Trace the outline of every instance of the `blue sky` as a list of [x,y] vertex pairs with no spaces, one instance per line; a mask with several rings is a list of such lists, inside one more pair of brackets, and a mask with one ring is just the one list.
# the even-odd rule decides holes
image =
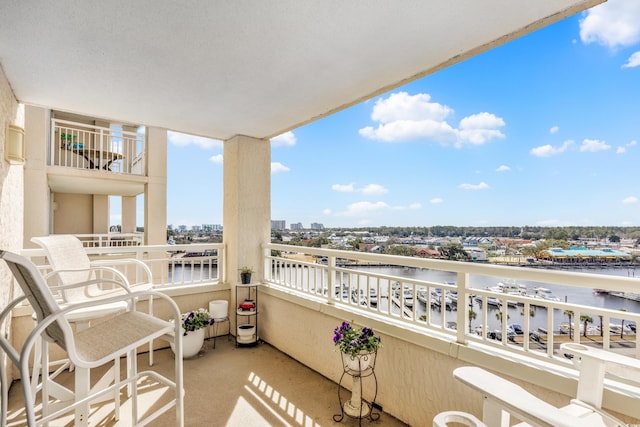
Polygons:
[[[346,110],[272,139],[272,219],[309,226],[314,221],[328,227],[404,226],[454,225],[459,226],[543,226],[640,225],[640,0],[610,0],[609,2]],[[222,142],[170,132],[168,148],[168,223],[175,225],[222,224]]]

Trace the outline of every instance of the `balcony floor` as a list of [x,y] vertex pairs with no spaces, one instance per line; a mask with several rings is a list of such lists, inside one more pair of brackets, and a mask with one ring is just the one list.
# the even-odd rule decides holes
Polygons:
[[[333,415],[340,412],[336,384],[269,345],[262,343],[256,346],[236,348],[234,339],[223,336],[218,338],[214,350],[212,340],[207,341],[199,356],[184,361],[185,394],[185,426],[296,426],[313,427],[341,425],[358,426],[358,420],[346,417],[341,423],[333,422]],[[109,402],[94,405],[89,420],[91,426],[121,426],[130,425],[130,407],[127,399],[121,407],[121,421],[115,422],[112,413],[113,405]],[[21,426],[25,424],[24,408],[20,383],[16,382],[10,391],[9,404],[9,426]],[[155,350],[155,368],[173,378],[173,354],[170,349]],[[142,411],[162,398],[162,388],[142,387],[139,398]],[[407,425],[383,412],[378,421],[371,423],[364,419],[361,425],[403,426]],[[150,424],[155,427],[175,426],[175,411],[172,409]],[[70,415],[52,422],[51,426],[72,426],[74,418]],[[147,353],[138,357],[138,370],[146,370],[148,366]],[[342,396],[350,396],[347,390]],[[70,381],[73,376],[65,374]]]

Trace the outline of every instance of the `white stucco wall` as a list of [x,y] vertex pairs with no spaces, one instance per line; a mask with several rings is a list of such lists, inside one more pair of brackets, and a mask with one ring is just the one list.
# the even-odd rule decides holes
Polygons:
[[[259,300],[259,332],[260,338],[314,370],[337,383],[343,371],[340,356],[332,341],[334,328],[344,321],[354,321],[359,326],[370,326],[381,337],[383,348],[379,350],[375,369],[378,387],[376,402],[382,405],[384,411],[412,426],[422,426],[431,425],[432,419],[437,413],[448,410],[466,411],[481,418],[483,401],[481,395],[453,378],[453,370],[459,367],[473,365],[480,366],[514,382],[540,398],[558,407],[567,405],[575,389],[575,382],[517,361],[434,337],[420,331],[394,325],[389,322],[367,319],[325,302],[312,302],[289,293],[266,287],[260,287]],[[363,379],[363,395],[366,400],[372,397],[372,380]],[[639,422],[630,417],[618,414],[620,418],[630,423]],[[616,402],[622,408],[630,408],[629,401],[624,403]],[[350,389],[350,380],[342,383]]]
[[[9,164],[5,159],[5,134],[7,125],[11,124],[24,127],[24,107],[19,104],[14,95],[4,73],[0,67],[0,249],[17,252],[22,248],[23,234],[23,165],[17,164]],[[5,264],[1,262],[0,269],[0,307],[4,307],[12,299],[11,276]],[[5,329],[0,333],[5,334]]]

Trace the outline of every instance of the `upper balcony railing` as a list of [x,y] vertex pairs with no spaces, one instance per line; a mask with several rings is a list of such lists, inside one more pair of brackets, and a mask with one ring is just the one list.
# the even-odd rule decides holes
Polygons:
[[121,233],[113,232],[115,233],[99,234],[74,234],[82,241],[84,248],[99,247],[120,247],[139,246],[143,244],[144,240],[144,233],[140,232],[128,233]]
[[[639,335],[634,330],[640,319],[640,302],[619,299],[607,309],[605,302],[592,294],[594,290],[616,292],[620,295],[634,297],[640,288],[640,279],[631,277],[494,265],[310,248],[276,244],[265,245],[265,282],[270,286],[346,307],[364,315],[380,316],[415,330],[431,331],[444,339],[464,344],[479,343],[493,348],[547,360],[562,356],[557,354],[560,342],[573,341],[640,357]],[[560,289],[565,300],[553,297],[549,288]],[[612,308],[616,305],[629,308]]]
[[50,164],[79,169],[88,169],[98,171],[105,171],[122,174],[145,175],[145,140],[142,134],[118,129],[113,129],[65,120],[52,119],[51,126]]

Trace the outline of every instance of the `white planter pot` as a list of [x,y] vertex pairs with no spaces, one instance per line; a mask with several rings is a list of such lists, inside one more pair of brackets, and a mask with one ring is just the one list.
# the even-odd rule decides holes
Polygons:
[[255,325],[244,324],[237,326],[237,338],[238,342],[242,343],[253,342],[255,341],[255,329],[256,331]]
[[212,318],[216,319],[220,319],[228,317],[228,301],[224,300],[214,300],[209,302],[209,312]]
[[369,366],[373,356],[373,353],[360,353],[359,355],[353,356],[347,354],[343,354],[344,363],[346,368],[351,371],[360,372],[366,370]]
[[[203,328],[192,332],[188,332],[187,335],[182,335],[183,358],[190,358],[196,356],[199,352],[203,346],[204,342],[205,329]],[[174,344],[171,342],[171,349],[175,352]],[[184,334],[184,328],[183,331]]]

